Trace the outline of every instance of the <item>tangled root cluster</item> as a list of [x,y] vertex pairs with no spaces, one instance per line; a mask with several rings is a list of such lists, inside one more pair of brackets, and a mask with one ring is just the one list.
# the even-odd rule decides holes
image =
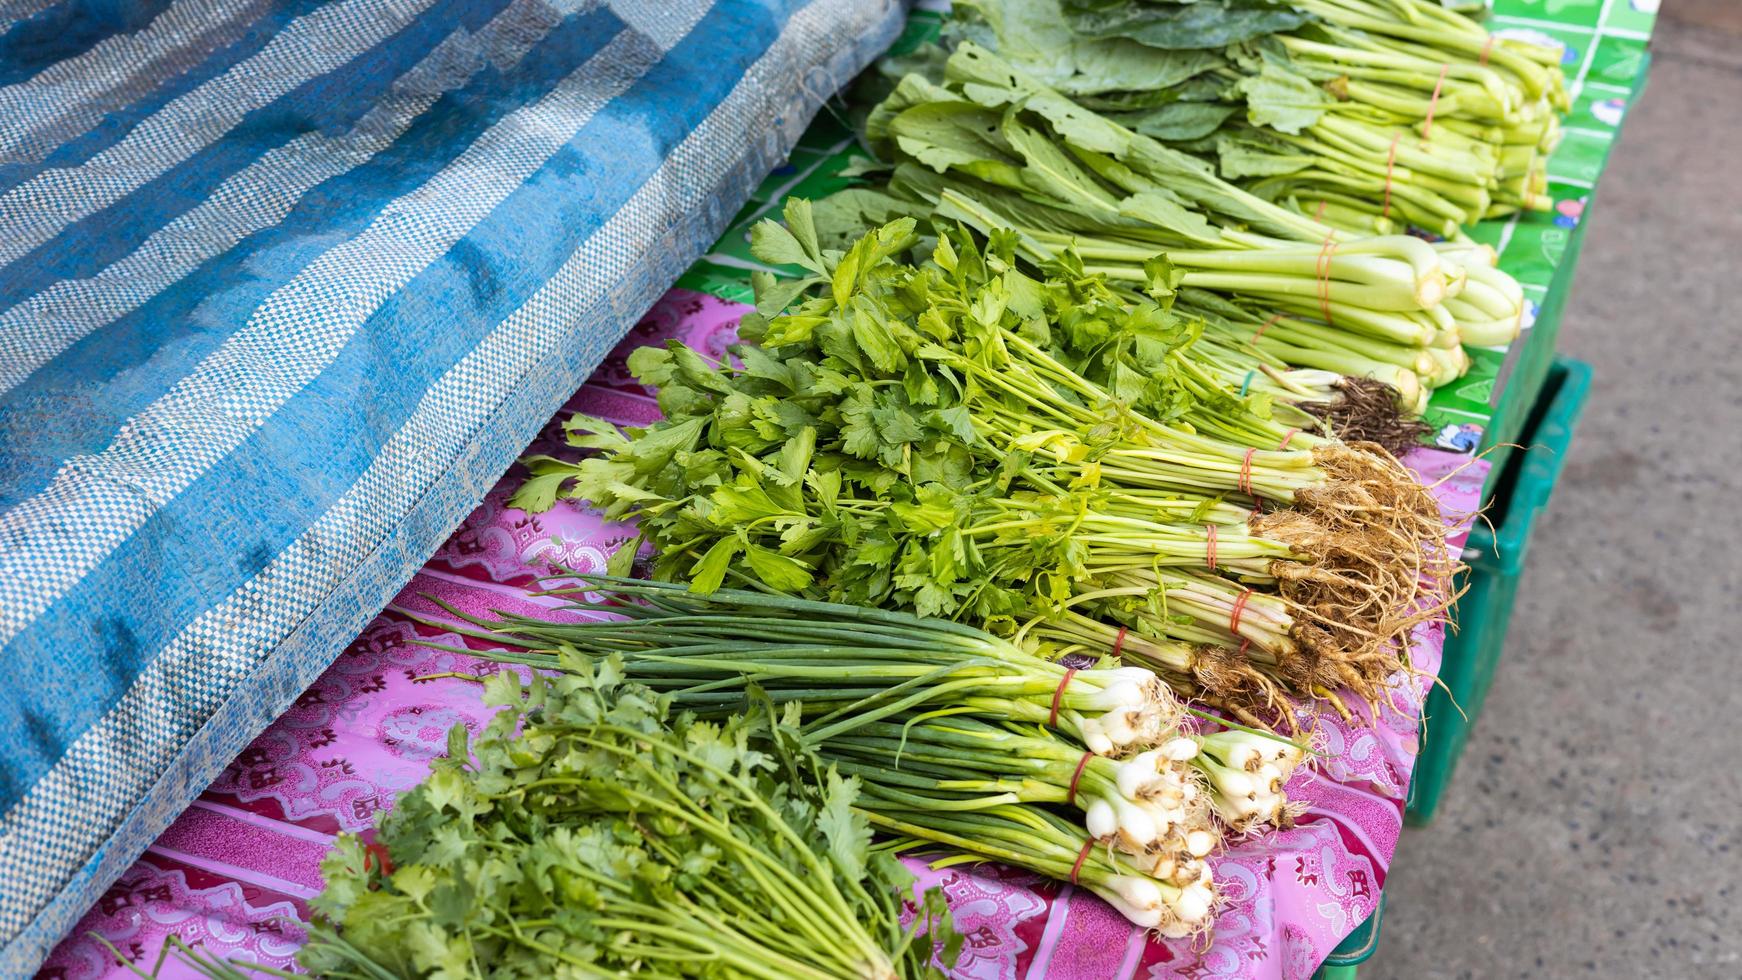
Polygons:
[[1410,634],[1417,625],[1444,618],[1453,599],[1452,579],[1460,564],[1444,548],[1444,523],[1436,499],[1383,446],[1368,444],[1325,447],[1315,451],[1315,463],[1331,477],[1323,485],[1296,493],[1295,509],[1254,516],[1253,531],[1287,544],[1304,560],[1273,563],[1280,595],[1290,603],[1298,621],[1293,633],[1300,652],[1277,667],[1284,681],[1297,692],[1347,687],[1370,704],[1381,698],[1386,682],[1405,666]]
[[1433,429],[1424,422],[1408,416],[1399,408],[1399,390],[1386,382],[1364,377],[1345,377],[1338,384],[1340,396],[1332,401],[1301,406],[1325,422],[1331,432],[1345,443],[1371,442],[1384,447],[1389,453],[1398,454],[1420,444],[1421,439]]

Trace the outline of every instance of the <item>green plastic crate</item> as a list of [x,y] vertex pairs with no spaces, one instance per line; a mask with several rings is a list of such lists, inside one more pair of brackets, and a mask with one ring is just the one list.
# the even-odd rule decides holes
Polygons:
[[1502,651],[1533,527],[1555,486],[1589,390],[1592,369],[1585,363],[1567,359],[1554,359],[1536,407],[1527,417],[1521,451],[1514,454],[1496,480],[1487,515],[1492,528],[1479,521],[1470,535],[1463,558],[1469,566],[1468,589],[1457,605],[1458,630],[1447,637],[1440,674],[1443,685],[1434,687],[1425,706],[1421,752],[1412,777],[1407,819],[1411,825],[1424,825],[1433,819],[1472,726],[1480,713]]
[[1355,980],[1358,965],[1371,957],[1377,948],[1385,902],[1383,891],[1372,915],[1362,923],[1334,949],[1315,974],[1315,980]]

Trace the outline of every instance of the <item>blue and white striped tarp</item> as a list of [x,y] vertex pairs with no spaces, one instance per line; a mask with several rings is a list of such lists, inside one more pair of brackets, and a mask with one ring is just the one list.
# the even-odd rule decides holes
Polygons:
[[457,523],[620,336],[727,223],[758,179],[784,156],[820,103],[894,38],[901,10],[888,0],[0,0],[0,678],[0,976],[27,975],[77,917],[251,737],[293,700]]

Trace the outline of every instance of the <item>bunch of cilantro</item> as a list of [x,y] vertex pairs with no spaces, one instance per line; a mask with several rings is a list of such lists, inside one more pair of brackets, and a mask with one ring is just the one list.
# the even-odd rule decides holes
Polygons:
[[817,765],[767,705],[720,723],[671,714],[662,698],[622,680],[621,664],[607,658],[525,688],[511,670],[489,678],[485,703],[504,707],[473,745],[457,726],[429,779],[401,799],[377,830],[387,860],[354,836],[343,837],[323,865],[327,888],[311,903],[319,917],[299,961],[316,975],[347,978],[418,977],[436,978],[705,977],[798,980],[942,977],[932,958],[953,963],[959,943],[936,891],[913,903],[913,879],[894,856],[870,850],[870,824],[854,806],[860,784]]

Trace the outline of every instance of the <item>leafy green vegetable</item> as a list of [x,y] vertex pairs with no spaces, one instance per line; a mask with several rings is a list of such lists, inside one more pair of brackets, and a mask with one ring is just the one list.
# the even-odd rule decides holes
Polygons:
[[1072,31],[1087,37],[1102,38],[1127,37],[1146,45],[1163,49],[1185,49],[1218,48],[1301,26],[1309,17],[1287,4],[1270,0],[1081,0],[1028,0],[1028,2],[1059,2]]
[[[671,418],[627,439],[602,422],[577,418],[570,426],[605,453],[572,466],[572,493],[616,518],[633,513],[656,552],[654,574],[705,594],[739,579],[805,598],[914,610],[1094,648],[1114,646],[1163,670],[1184,688],[1228,695],[1351,681],[1344,669],[1388,645],[1415,620],[1398,609],[1433,611],[1435,600],[1418,601],[1431,560],[1393,540],[1401,506],[1429,542],[1440,535],[1437,509],[1396,463],[1328,442],[1264,391],[1236,390],[1192,351],[1202,325],[1169,309],[1181,278],[1166,259],[1150,256],[1141,263],[1148,299],[1117,292],[1067,248],[1032,278],[1015,261],[1024,244],[992,215],[986,245],[963,228],[930,227],[931,258],[916,265],[901,257],[922,240],[914,220],[898,219],[840,250],[821,250],[822,271],[784,313],[746,325],[758,342],[733,348],[738,362],[702,370],[680,344],[636,356]],[[1023,129],[1010,127],[1010,142],[1047,163],[1033,186],[1060,186],[1092,179],[1076,159],[1027,147]],[[1135,196],[1123,210],[1184,227],[1201,218],[1158,190]],[[792,255],[795,242],[812,240],[809,209],[792,208],[787,229],[768,228],[760,236],[771,254]],[[1384,504],[1344,502],[1337,472],[1359,467],[1362,486],[1395,486]],[[1251,510],[1205,500],[1227,494],[1296,504],[1259,519]],[[1344,534],[1393,538],[1382,550],[1342,539]],[[1136,634],[1121,641],[1108,620]]]
[[437,761],[428,781],[402,797],[377,830],[386,860],[355,836],[343,836],[322,866],[327,887],[311,904],[320,917],[299,960],[313,973],[331,977],[646,977],[891,978],[942,977],[931,957],[952,963],[960,946],[940,894],[929,891],[910,914],[913,879],[892,855],[869,848],[871,827],[857,804],[861,784],[768,732],[786,723],[759,710],[718,722],[669,713],[664,698],[623,681],[621,664],[610,659],[576,661],[569,673],[525,685],[513,671],[497,672],[486,681],[486,703],[503,707],[471,748]]

